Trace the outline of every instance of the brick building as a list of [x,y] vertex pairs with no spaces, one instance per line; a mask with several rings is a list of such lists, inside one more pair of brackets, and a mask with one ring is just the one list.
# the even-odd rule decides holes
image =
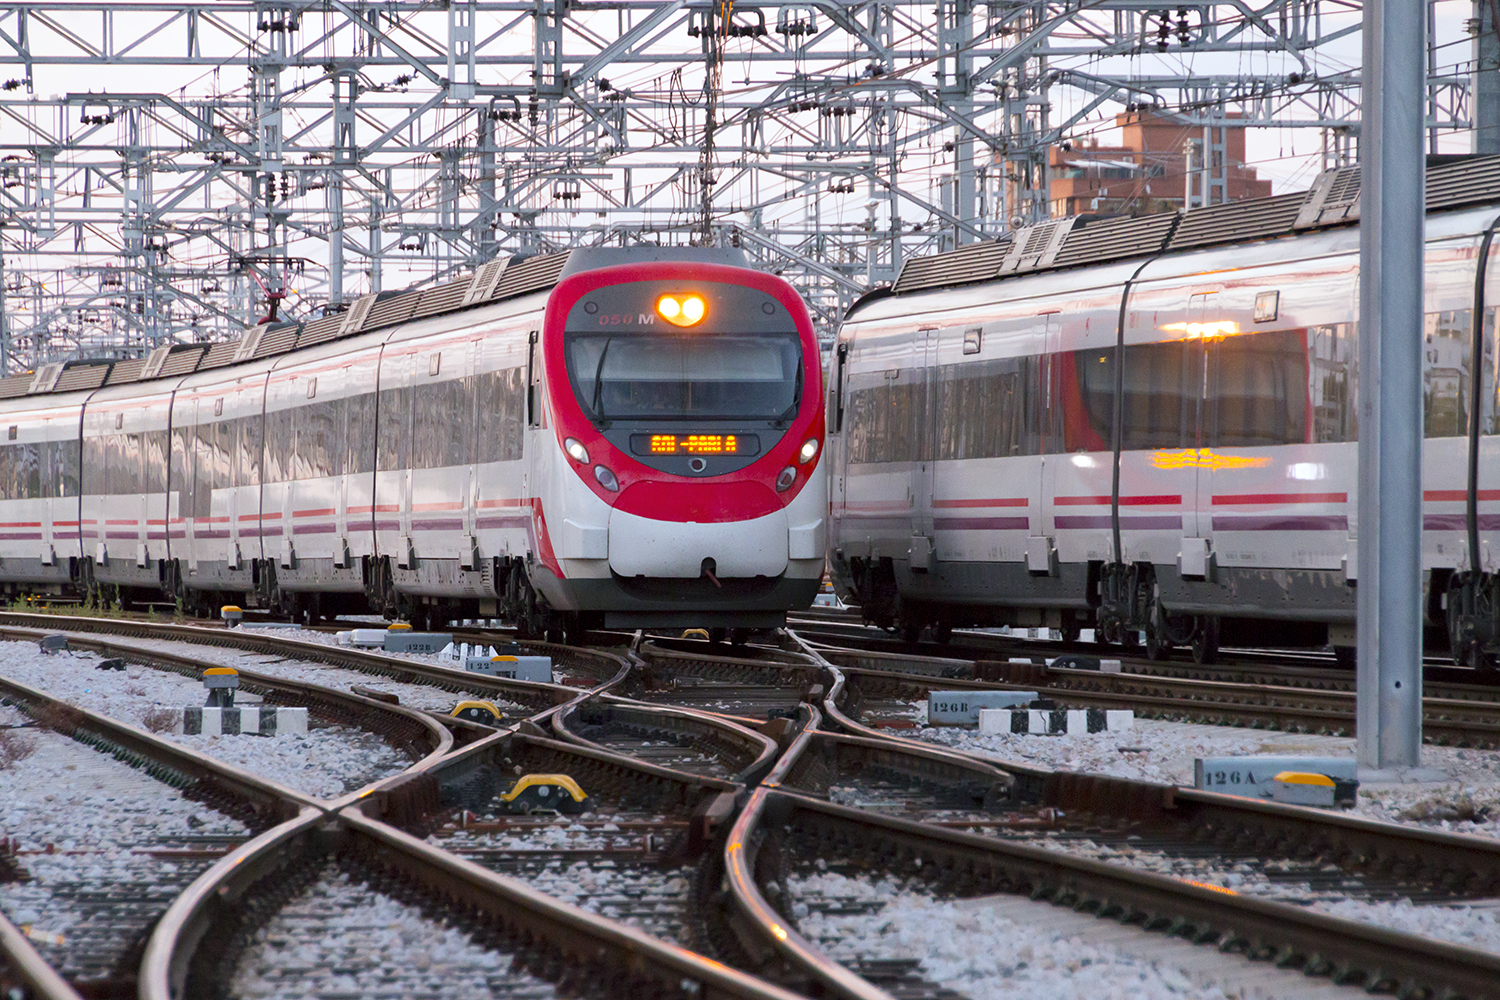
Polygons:
[[1049,150],[1051,212],[1052,218],[1089,213],[1113,214],[1170,211],[1185,207],[1191,173],[1193,204],[1201,204],[1204,184],[1209,187],[1209,203],[1270,196],[1271,181],[1258,179],[1254,169],[1245,166],[1245,128],[1233,126],[1208,129],[1181,123],[1168,116],[1148,111],[1134,111],[1118,115],[1115,122],[1123,134],[1122,146],[1102,146],[1097,141],[1062,143]]

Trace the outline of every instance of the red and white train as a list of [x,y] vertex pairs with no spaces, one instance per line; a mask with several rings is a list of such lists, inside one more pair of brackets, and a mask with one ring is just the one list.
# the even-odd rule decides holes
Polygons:
[[[1326,174],[1310,192],[1139,218],[1069,218],[1024,229],[1012,239],[909,262],[892,290],[867,296],[846,316],[830,366],[831,563],[839,589],[860,603],[868,620],[917,636],[928,627],[942,640],[954,625],[1048,625],[1071,637],[1087,626],[1127,645],[1144,638],[1155,656],[1181,644],[1210,660],[1221,642],[1353,647],[1357,558],[1358,171]],[[1429,173],[1425,329],[1410,332],[1424,346],[1426,393],[1424,487],[1423,561],[1429,635],[1464,662],[1488,662],[1500,648],[1500,435],[1495,318],[1499,297],[1500,158],[1437,166]]]
[[820,359],[808,313],[788,283],[748,268],[737,250],[598,249],[487,264],[467,279],[423,290],[367,296],[344,313],[300,325],[261,326],[237,343],[166,346],[142,360],[53,365],[0,383],[0,585],[11,593],[77,593],[127,601],[173,599],[200,610],[226,600],[311,615],[369,610],[426,621],[495,614],[516,621],[527,634],[559,634],[582,627],[692,626],[719,629],[770,627],[812,602],[824,569],[827,505]]

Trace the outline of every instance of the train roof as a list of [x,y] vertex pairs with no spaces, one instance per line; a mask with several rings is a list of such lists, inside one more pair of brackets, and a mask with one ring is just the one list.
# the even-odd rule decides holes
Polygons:
[[498,258],[479,267],[471,276],[425,288],[369,294],[353,302],[347,310],[304,323],[267,324],[253,328],[237,341],[163,345],[144,358],[70,361],[40,366],[36,371],[0,380],[0,400],[78,391],[184,375],[283,354],[303,348],[436,315],[450,313],[549,290],[567,275],[618,264],[663,260],[692,261],[748,266],[744,252],[736,249],[631,247],[627,248],[586,248],[553,254]]
[[[945,253],[907,259],[888,294],[900,295],[1001,279],[1013,275],[1100,264],[1216,246],[1280,237],[1358,222],[1361,169],[1357,165],[1323,172],[1308,191],[1165,213],[1134,216],[1078,216],[1051,220],[1016,230],[997,239],[969,245]],[[1426,209],[1432,213],[1500,200],[1500,156],[1431,157],[1427,176]],[[856,301],[849,312],[874,299],[874,291]]]

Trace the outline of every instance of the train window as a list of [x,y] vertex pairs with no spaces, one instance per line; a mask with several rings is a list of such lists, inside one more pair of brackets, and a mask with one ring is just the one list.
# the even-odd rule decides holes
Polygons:
[[165,492],[167,484],[167,462],[168,432],[165,430],[146,432],[143,439],[144,485],[144,492],[156,494]]
[[116,414],[115,427],[117,429],[122,429],[124,421],[124,414],[123,411]]
[[15,441],[18,437],[18,425],[10,425],[8,429],[8,440]]
[[[1196,447],[1201,363],[1197,341],[1129,345],[1125,349],[1122,449],[1127,450]],[[1065,444],[1069,451],[1112,449],[1115,396],[1115,348],[1075,352],[1068,357],[1077,391],[1077,402],[1066,404]]]
[[441,352],[433,352],[429,358],[429,376],[434,376],[438,375],[441,369],[441,360],[442,356]]
[[265,412],[263,424],[263,445],[262,452],[264,465],[263,482],[286,482],[290,477],[289,460],[292,410],[274,410]]
[[315,398],[317,390],[317,385],[318,379],[316,377],[308,379],[306,394],[306,398],[311,399]]
[[1124,381],[1123,450],[1139,450],[1190,447],[1197,445],[1198,404],[1201,393],[1201,364],[1200,345],[1193,341],[1129,345],[1125,349]]
[[524,425],[525,381],[525,369],[516,368],[503,371],[484,373],[477,377],[477,462],[515,461],[521,458]]
[[1218,447],[1251,447],[1303,443],[1308,440],[1308,354],[1303,330],[1286,330],[1231,337],[1210,345],[1214,384],[1209,396],[1212,413],[1212,445]]
[[839,343],[836,349],[836,368],[833,384],[830,388],[830,404],[826,420],[835,433],[843,430],[845,406],[845,371],[849,349],[849,343]]
[[1424,434],[1428,438],[1467,436],[1472,356],[1471,309],[1428,313],[1424,317],[1423,371],[1424,377]]
[[528,426],[535,427],[540,426],[539,370],[537,355],[538,331],[530,331],[529,336],[526,375],[526,418]]
[[934,419],[937,435],[937,459],[968,459],[1036,454],[1040,452],[1039,421],[1036,411],[1040,365],[1033,358],[1014,358],[938,368]]
[[982,338],[982,328],[977,327],[965,330],[962,350],[964,355],[978,354],[981,350]]
[[261,430],[261,419],[257,414],[237,421],[238,471],[237,481],[243,486],[255,486],[261,482],[261,455],[262,451]]
[[1315,443],[1351,442],[1357,439],[1357,417],[1353,374],[1356,369],[1357,338],[1354,324],[1343,323],[1312,327],[1307,330],[1307,347],[1311,369],[1309,375],[1309,400],[1312,411],[1313,426],[1311,440]]
[[372,392],[345,399],[347,429],[345,437],[344,473],[352,475],[368,473],[374,469],[376,437],[375,431],[376,397]]
[[676,335],[568,335],[567,361],[577,399],[594,419],[673,419],[698,418],[783,420],[789,418],[800,396],[802,381],[800,344],[795,335],[755,336],[720,335],[710,338]]
[[1481,367],[1482,379],[1480,396],[1481,402],[1480,425],[1481,435],[1500,435],[1500,355],[1496,343],[1496,308],[1490,308],[1485,312],[1483,328],[1484,341],[1481,352]]
[[220,397],[215,400],[214,409],[214,414],[217,416],[222,415],[224,406],[224,401],[222,397]]
[[[179,424],[171,431],[171,441],[169,483],[171,490],[178,495],[178,510],[184,512],[190,503],[191,489],[191,464],[185,460],[187,441],[187,430]],[[174,425],[181,418],[182,414],[174,413]],[[89,442],[85,438],[86,455]],[[86,469],[89,463],[85,462]]]
[[378,444],[377,455],[378,469],[384,471],[397,471],[408,467],[410,450],[411,418],[410,390],[405,388],[381,390],[378,394]]
[[1257,293],[1254,302],[1254,311],[1253,318],[1255,323],[1272,322],[1278,318],[1279,310],[1279,290],[1265,290]]

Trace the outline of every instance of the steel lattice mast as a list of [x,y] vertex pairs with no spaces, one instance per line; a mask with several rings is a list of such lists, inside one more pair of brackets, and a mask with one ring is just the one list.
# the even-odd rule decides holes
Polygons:
[[[1334,0],[1275,0],[1165,7],[1140,0],[689,2],[514,0],[123,3],[0,3],[0,235],[5,249],[3,320],[9,370],[73,356],[140,352],[161,342],[224,337],[276,309],[302,319],[370,290],[445,277],[503,253],[629,242],[735,242],[800,285],[826,331],[855,294],[892,278],[906,256],[985,238],[1048,213],[1047,148],[1058,139],[1099,125],[1124,106],[1163,108],[1188,127],[1211,126],[1236,113],[1248,124],[1348,132],[1358,115],[1358,73],[1324,71],[1319,52],[1357,45],[1358,15]],[[1466,127],[1468,76],[1431,77],[1430,115],[1439,129]]]

